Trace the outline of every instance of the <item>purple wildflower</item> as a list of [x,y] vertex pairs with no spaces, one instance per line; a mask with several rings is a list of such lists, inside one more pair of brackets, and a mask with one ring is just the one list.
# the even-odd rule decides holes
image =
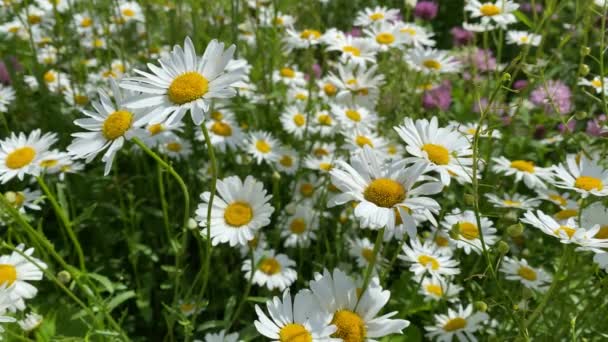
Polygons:
[[445,111],[450,107],[452,101],[451,92],[452,87],[450,81],[444,81],[441,85],[430,90],[424,92],[422,100],[423,107],[428,110],[433,109],[439,109]]
[[530,101],[537,106],[542,107],[546,113],[555,113],[556,108],[559,114],[568,114],[572,109],[572,102],[571,100],[572,94],[568,86],[561,81],[557,80],[550,80],[545,83],[538,86],[530,95]]
[[430,20],[434,19],[437,15],[438,10],[438,6],[435,2],[431,1],[421,1],[416,4],[414,11],[414,15],[419,18],[425,20]]
[[470,31],[468,31],[461,27],[453,27],[450,31],[451,34],[453,38],[453,43],[456,47],[457,46],[465,45],[472,41],[474,37],[474,33]]

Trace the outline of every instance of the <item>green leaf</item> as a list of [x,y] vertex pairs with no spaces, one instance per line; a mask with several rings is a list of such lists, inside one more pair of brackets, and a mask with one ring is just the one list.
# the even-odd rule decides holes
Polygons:
[[101,275],[94,273],[87,273],[87,276],[94,280],[95,280],[101,284],[110,294],[114,293],[114,286],[110,279],[102,275]]
[[119,294],[110,300],[107,306],[107,308],[108,312],[112,312],[111,311],[122,303],[136,296],[136,294],[134,291],[130,290],[130,291],[123,292]]
[[524,14],[520,11],[516,10],[518,11],[514,11],[514,14],[517,18],[520,21],[530,28],[532,28],[532,24],[529,18]]

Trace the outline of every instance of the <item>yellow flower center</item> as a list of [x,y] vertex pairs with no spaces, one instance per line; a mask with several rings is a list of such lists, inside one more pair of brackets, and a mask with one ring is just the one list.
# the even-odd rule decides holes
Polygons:
[[224,116],[223,115],[220,111],[216,111],[212,112],[211,115],[210,115],[212,119],[218,121],[222,120]]
[[313,150],[313,154],[318,157],[329,155],[329,151],[323,148],[317,148]]
[[373,203],[380,207],[390,208],[403,201],[406,196],[406,191],[402,184],[394,180],[387,178],[380,178],[372,181],[364,191],[364,198],[368,201]]
[[191,312],[195,309],[195,305],[191,303],[184,303],[180,305],[179,308],[182,313],[187,314]]
[[89,103],[89,97],[85,95],[75,95],[74,98],[74,102],[79,105],[83,106]]
[[82,19],[80,23],[80,26],[84,28],[90,27],[92,24],[92,19],[87,17],[86,17]]
[[456,318],[451,319],[444,324],[443,329],[445,331],[450,332],[462,329],[466,327],[467,323],[466,319],[460,317],[456,317]]
[[425,267],[429,267],[429,264],[432,270],[436,270],[440,267],[439,263],[436,258],[426,255],[420,255],[418,258],[418,262]]
[[429,293],[438,297],[442,297],[443,295],[443,291],[440,285],[434,284],[430,284],[426,285],[426,291]]
[[448,149],[441,145],[433,144],[424,144],[421,149],[426,152],[429,160],[438,165],[446,165],[450,162],[450,157]]
[[317,120],[320,125],[329,126],[331,125],[332,121],[331,117],[329,115],[325,114],[322,114],[318,116]]
[[247,242],[248,246],[254,249],[256,249],[258,245],[259,241],[258,237],[256,235],[255,237]]
[[400,32],[409,34],[410,36],[414,36],[416,35],[416,31],[415,29],[410,27],[408,27],[400,29]]
[[162,124],[158,123],[156,124],[150,125],[147,130],[150,134],[150,136],[154,136],[162,132],[163,131],[163,127]]
[[525,44],[529,42],[529,37],[527,36],[523,36],[520,38],[520,42]]
[[373,142],[367,137],[360,135],[356,137],[355,141],[358,146],[362,148],[366,145],[373,147]]
[[567,204],[567,200],[563,197],[559,195],[555,194],[551,194],[553,195],[549,195],[549,198],[554,201],[560,203],[558,204],[562,205],[562,206]]
[[324,171],[329,172],[332,168],[333,167],[331,163],[323,162],[322,161],[319,165],[319,168]]
[[326,83],[323,88],[324,91],[327,96],[333,96],[337,93],[337,89],[336,86],[330,83]]
[[302,31],[300,35],[300,38],[308,40],[319,39],[321,36],[321,32],[320,32],[317,30],[310,29],[306,29]]
[[33,15],[28,15],[27,20],[28,18],[28,22],[33,25],[38,24],[42,21],[42,17],[38,15],[34,15],[32,14]]
[[44,168],[50,168],[55,166],[58,164],[58,160],[54,159],[48,159],[40,162],[40,166]]
[[300,218],[296,218],[291,222],[290,227],[291,232],[295,233],[296,234],[302,234],[306,229],[306,222],[304,219]]
[[279,342],[312,342],[312,335],[306,329],[303,325],[294,323],[290,323],[281,328],[279,332]]
[[361,342],[365,341],[367,332],[365,322],[357,313],[349,310],[340,310],[335,312],[333,317],[331,323],[337,327],[337,331],[330,337],[341,338],[345,342]]
[[261,261],[259,266],[259,270],[268,275],[273,275],[279,273],[281,269],[281,265],[280,264],[275,258],[269,258],[271,257],[267,258],[266,258]]
[[302,101],[307,99],[308,97],[306,93],[300,93],[302,92],[295,94],[295,98],[298,100]]
[[294,78],[295,76],[295,72],[293,69],[286,67],[282,68],[281,67],[280,72],[281,76],[287,78]]
[[594,238],[599,239],[608,239],[608,225],[604,225],[602,226],[601,226],[599,231],[598,232],[594,237]]
[[126,8],[122,10],[122,14],[127,17],[133,17],[135,15],[135,11],[129,8]]
[[506,206],[513,206],[517,207],[521,206],[521,202],[519,201],[508,200],[504,200],[503,203]]
[[534,173],[534,163],[529,161],[521,160],[516,160],[511,162],[510,166],[520,171],[530,173]]
[[600,88],[602,87],[602,83],[600,79],[596,78],[591,81],[591,85],[596,88]]
[[376,34],[376,39],[377,43],[384,45],[388,45],[392,44],[395,40],[395,38],[393,34],[386,32],[384,32],[377,35]]
[[300,127],[306,124],[306,117],[303,115],[299,113],[298,113],[293,116],[293,121],[296,126]]
[[383,19],[385,17],[383,13],[381,13],[377,12],[377,13],[370,14],[369,17],[371,20],[376,21]]
[[253,215],[253,210],[248,203],[236,201],[228,205],[224,213],[224,218],[226,223],[232,227],[237,228],[247,224],[252,221]]
[[54,72],[49,70],[50,71],[45,72],[45,73],[43,76],[44,81],[47,83],[51,83],[55,81],[56,79],[55,73]]
[[569,218],[574,217],[578,215],[578,210],[574,209],[565,209],[558,212],[553,216],[559,220],[565,220]]
[[519,276],[526,280],[533,281],[537,279],[537,275],[535,271],[532,268],[524,266],[520,266],[520,267],[517,272]]
[[232,136],[232,130],[231,126],[227,123],[220,121],[215,121],[212,125],[210,130],[215,134],[221,136],[227,137],[228,136]]
[[435,241],[436,244],[441,247],[445,247],[448,246],[449,242],[449,239],[443,236],[437,235],[434,241]]
[[469,222],[459,222],[459,229],[460,235],[466,239],[471,240],[473,240],[479,237],[479,231],[477,225],[473,223]]
[[436,70],[437,71],[441,69],[441,64],[439,61],[432,59],[428,59],[422,62],[423,66],[427,68],[428,69]]
[[288,155],[283,155],[279,161],[279,163],[283,166],[288,168],[292,166],[293,166],[293,159],[292,157]]
[[569,238],[572,238],[576,231],[575,229],[567,226],[560,226],[558,229],[554,230],[554,233],[559,236],[562,230],[563,231],[564,231]]
[[276,25],[280,26],[284,25],[284,21],[283,18],[279,17],[278,17],[272,22]]
[[359,57],[361,52],[359,48],[349,45],[345,46],[342,49],[343,52],[349,53],[354,56],[355,56]]
[[8,286],[12,285],[17,279],[17,272],[16,267],[10,264],[0,264],[0,284],[5,284]]
[[16,149],[8,154],[5,161],[6,165],[9,169],[19,169],[31,163],[36,155],[36,151],[32,147],[26,146]]
[[367,248],[363,248],[361,252],[362,255],[365,260],[369,263],[371,263],[374,258],[374,256],[373,249]]
[[204,76],[197,72],[186,72],[176,77],[169,86],[167,94],[171,102],[179,105],[194,101],[204,96],[208,92],[209,86],[208,81]]
[[265,154],[270,152],[272,148],[271,147],[265,140],[261,139],[259,140],[257,140],[255,145],[257,150],[262,153]]
[[480,7],[480,11],[483,16],[493,16],[497,15],[501,13],[501,9],[497,6],[491,3],[485,3]]
[[169,142],[166,146],[167,150],[177,153],[181,151],[182,150],[182,146],[180,143],[176,142]]
[[305,197],[311,197],[314,192],[314,187],[312,184],[308,183],[305,183],[300,186],[300,193]]
[[598,178],[593,177],[589,176],[579,176],[575,181],[575,187],[586,191],[590,191],[594,189],[601,190],[603,189],[603,181]]
[[359,112],[355,110],[351,109],[347,109],[345,112],[345,115],[351,120],[356,122],[360,122],[361,120],[361,116]]
[[103,124],[102,131],[105,138],[109,140],[113,140],[118,138],[124,135],[126,131],[130,128],[133,120],[133,114],[128,111],[124,110],[119,110],[110,114],[105,120]]

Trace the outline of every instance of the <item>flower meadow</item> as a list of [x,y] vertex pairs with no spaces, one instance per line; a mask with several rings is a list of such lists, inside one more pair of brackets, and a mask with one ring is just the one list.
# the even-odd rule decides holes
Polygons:
[[219,0],[215,1],[35,0],[0,1],[0,335],[7,341],[278,341],[282,342],[443,341],[600,341],[608,339],[608,94],[607,45],[608,1],[602,0],[404,0]]

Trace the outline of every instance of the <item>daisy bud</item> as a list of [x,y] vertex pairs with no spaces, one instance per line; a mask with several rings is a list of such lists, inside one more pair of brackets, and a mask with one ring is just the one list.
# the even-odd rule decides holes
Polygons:
[[498,249],[499,253],[504,254],[508,253],[510,249],[509,245],[505,242],[503,241],[499,241],[497,245],[497,251]]
[[8,202],[13,203],[15,202],[17,198],[16,193],[12,191],[9,191],[4,194],[4,195]]
[[585,76],[589,74],[590,70],[589,66],[586,64],[581,64],[580,68],[579,69],[579,73],[581,76]]
[[477,311],[482,312],[486,312],[488,308],[487,304],[485,302],[481,301],[477,301],[474,303],[474,307]]
[[281,177],[281,175],[277,172],[275,171],[272,176],[273,181],[277,181],[276,182],[280,181]]
[[63,284],[66,284],[70,282],[71,280],[71,275],[68,271],[64,270],[61,270],[57,275],[58,280]]
[[513,211],[509,211],[505,216],[505,220],[506,219],[509,221],[515,222],[517,221],[519,217],[517,212],[512,210]]
[[188,228],[192,230],[196,229],[197,228],[197,224],[195,220],[192,218],[191,217],[188,221]]
[[507,228],[507,233],[512,237],[516,237],[520,236],[523,232],[524,227],[523,226],[521,223],[517,223],[512,225]]
[[581,56],[586,56],[590,54],[591,50],[588,46],[583,46],[580,51]]
[[511,76],[510,74],[505,72],[505,73],[502,74],[502,81],[505,83],[510,82],[512,77]]
[[460,225],[457,223],[453,225],[449,233],[450,237],[453,239],[459,239],[460,233]]
[[470,206],[474,205],[475,200],[475,196],[471,194],[465,194],[464,196],[464,200],[465,204]]
[[577,111],[575,114],[575,118],[578,120],[584,120],[587,116],[587,112],[583,111]]

